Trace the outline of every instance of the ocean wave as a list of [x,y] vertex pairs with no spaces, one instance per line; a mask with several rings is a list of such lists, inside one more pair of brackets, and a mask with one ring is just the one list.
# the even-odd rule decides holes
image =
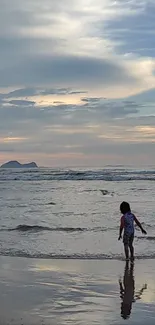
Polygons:
[[[13,228],[5,228],[7,227],[0,228],[1,233],[3,231],[11,232],[15,231],[22,232],[41,232],[45,231],[56,232],[65,232],[69,233],[74,232],[95,232],[93,233],[99,232],[103,232],[116,231],[119,229],[119,225],[112,226],[106,227],[101,226],[93,227],[53,227],[38,225],[20,224]],[[140,239],[144,238],[148,240],[155,240],[155,236],[144,236],[146,237],[138,236],[134,236],[139,239]],[[147,224],[144,222],[142,222],[142,225],[146,228],[155,228],[155,224]],[[136,228],[139,232],[139,229],[136,225]]]
[[[150,224],[143,222],[141,222],[141,225],[148,228],[155,228],[155,224]],[[139,229],[137,225],[134,226],[138,229]]]
[[55,205],[57,204],[53,202],[49,202],[49,203],[46,204],[48,205]]
[[[112,255],[104,254],[78,254],[58,254],[50,253],[50,254],[35,252],[37,253],[31,253],[26,251],[13,249],[3,249],[1,250],[0,251],[0,255],[3,256],[18,257],[36,259],[46,259],[50,260],[54,259],[59,260],[63,259],[64,260],[68,259],[71,260],[113,260],[124,261],[124,256],[119,254]],[[140,260],[155,259],[155,253],[151,253],[149,254],[138,255],[134,258],[137,260]]]
[[114,192],[108,192],[110,191],[103,189],[105,190],[100,189],[100,193],[101,192],[103,196],[114,196]]
[[69,233],[74,232],[105,232],[111,230],[115,230],[119,228],[117,227],[113,227],[109,228],[105,227],[96,227],[92,228],[80,227],[52,227],[37,225],[30,225],[22,224],[20,225],[19,225],[14,228],[1,228],[0,231],[8,231],[13,232],[11,231],[28,232],[40,232],[44,231],[59,232],[65,232]]
[[142,240],[140,239],[151,241],[155,241],[155,236],[137,236],[136,239],[138,240]]
[[11,231],[19,231],[23,232],[30,231],[36,232],[45,231],[49,231],[66,232],[82,232],[87,230],[87,228],[75,227],[76,228],[72,227],[55,227],[55,228],[43,226],[35,225],[30,225],[22,224],[24,225],[19,225],[16,227],[8,230]]
[[155,181],[155,170],[137,170],[115,169],[111,169],[89,170],[78,170],[68,169],[64,170],[64,169],[60,170],[46,169],[39,168],[38,170],[11,170],[3,170],[5,169],[0,170],[0,181],[40,181],[47,180],[45,181],[64,180],[80,180],[78,181],[87,180],[96,180],[113,181],[117,181],[121,182],[126,181],[140,180],[144,180]]

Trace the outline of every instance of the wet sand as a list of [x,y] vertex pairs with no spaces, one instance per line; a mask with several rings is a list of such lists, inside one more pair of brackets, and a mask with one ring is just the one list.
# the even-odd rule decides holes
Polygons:
[[80,325],[93,324],[112,325],[129,324],[134,325],[140,324],[155,325],[155,283],[154,278],[155,260],[136,260],[133,266],[122,261],[109,260],[49,260],[27,259],[11,257],[0,257],[0,324],[21,324],[25,325],[30,324],[48,324],[57,325],[76,324]]

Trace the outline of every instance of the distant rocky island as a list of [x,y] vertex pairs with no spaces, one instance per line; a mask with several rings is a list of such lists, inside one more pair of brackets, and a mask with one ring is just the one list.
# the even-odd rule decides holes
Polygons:
[[2,166],[1,164],[1,168],[38,168],[37,164],[35,162],[25,163],[27,164],[22,164],[17,161],[10,161],[6,163],[5,162]]

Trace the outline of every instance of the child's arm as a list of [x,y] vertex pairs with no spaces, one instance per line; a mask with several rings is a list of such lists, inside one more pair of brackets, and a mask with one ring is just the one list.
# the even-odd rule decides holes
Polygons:
[[120,240],[122,238],[122,234],[124,227],[124,216],[123,218],[122,216],[121,221],[119,232],[119,236],[118,240]]
[[147,234],[147,233],[143,228],[141,224],[135,216],[134,215],[134,220],[137,225],[141,230],[143,234]]

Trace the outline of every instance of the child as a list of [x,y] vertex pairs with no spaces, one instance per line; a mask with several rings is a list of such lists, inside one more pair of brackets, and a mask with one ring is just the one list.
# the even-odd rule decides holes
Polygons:
[[118,239],[119,241],[122,237],[122,232],[124,228],[124,233],[123,238],[124,248],[126,259],[127,260],[129,260],[129,248],[130,250],[130,257],[132,262],[134,259],[134,249],[133,245],[134,235],[134,221],[141,230],[143,234],[147,234],[147,233],[143,228],[141,224],[137,219],[134,214],[132,214],[129,203],[125,202],[122,202],[120,206],[120,210],[123,215],[121,219],[120,229],[119,233],[119,237]]

